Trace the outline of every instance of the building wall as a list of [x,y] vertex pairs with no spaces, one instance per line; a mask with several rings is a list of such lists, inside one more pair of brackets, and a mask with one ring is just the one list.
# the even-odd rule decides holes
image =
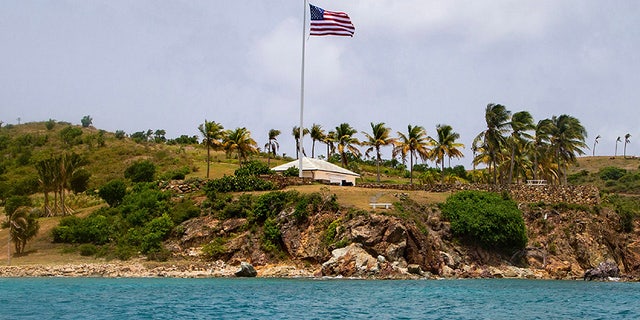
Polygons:
[[356,181],[356,177],[354,176],[345,175],[337,173],[328,172],[320,171],[313,171],[314,175],[314,177],[313,175],[314,180],[318,180],[328,182],[334,184],[338,184],[342,182],[344,180],[348,183],[355,185]]

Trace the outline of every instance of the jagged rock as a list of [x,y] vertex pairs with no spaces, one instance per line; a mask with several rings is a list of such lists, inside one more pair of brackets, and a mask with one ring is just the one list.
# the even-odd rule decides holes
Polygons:
[[349,277],[356,276],[367,276],[375,274],[379,271],[379,267],[378,260],[365,251],[360,244],[353,243],[348,246],[343,248],[333,250],[331,259],[322,264],[322,276],[345,276]]
[[239,270],[235,272],[235,276],[238,277],[255,277],[257,276],[257,272],[254,267],[250,264],[245,262],[242,262]]
[[587,270],[584,274],[583,279],[586,280],[605,280],[609,278],[617,278],[620,276],[620,272],[619,268],[615,262],[610,261],[606,261],[601,263],[595,268]]
[[423,271],[419,265],[415,264],[409,264],[407,267],[407,269],[408,273],[418,275],[422,275]]

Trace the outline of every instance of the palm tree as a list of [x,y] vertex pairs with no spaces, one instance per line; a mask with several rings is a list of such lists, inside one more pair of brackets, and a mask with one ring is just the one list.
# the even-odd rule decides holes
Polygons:
[[361,144],[359,140],[352,135],[357,134],[357,130],[352,127],[347,123],[343,123],[335,128],[335,139],[337,146],[338,151],[341,156],[341,162],[343,167],[347,169],[348,163],[347,152],[351,152],[354,156],[359,157],[361,153],[357,146]]
[[224,127],[220,124],[213,121],[210,122],[205,119],[205,122],[198,127],[199,130],[203,136],[203,142],[207,147],[207,169],[206,178],[209,178],[210,166],[210,149],[218,150],[222,145],[221,141],[224,137]]
[[372,131],[371,135],[370,133],[362,132],[365,136],[367,140],[363,142],[363,145],[370,147],[365,151],[365,156],[368,156],[370,152],[375,150],[376,154],[377,180],[378,183],[380,183],[380,165],[381,159],[380,148],[383,146],[391,145],[395,142],[394,138],[389,137],[391,129],[385,126],[385,123],[380,123],[374,124],[374,122],[370,123]]
[[520,152],[524,147],[527,141],[532,139],[532,136],[526,132],[535,129],[533,118],[529,112],[525,111],[521,111],[513,114],[511,118],[510,127],[511,125],[511,134],[510,138],[511,148],[510,165],[509,170],[508,185],[511,185],[513,178],[514,164],[515,166],[516,151]]
[[321,125],[317,124],[313,124],[311,129],[310,132],[310,136],[312,140],[312,158],[315,158],[315,142],[318,141],[323,141],[325,138],[325,133]]
[[55,188],[60,196],[60,206],[62,215],[67,215],[67,208],[65,204],[65,192],[69,186],[72,176],[81,166],[85,164],[85,160],[80,155],[73,153],[68,153],[61,156],[55,160],[55,165],[58,167],[53,171],[55,184]]
[[335,146],[334,142],[336,142],[336,134],[334,130],[328,132],[323,140],[327,147],[327,159],[331,158],[331,154],[335,151]]
[[549,148],[550,136],[553,125],[550,119],[545,119],[539,121],[535,127],[533,140],[531,145],[534,158],[533,167],[533,179],[538,180],[538,174],[539,161],[541,157],[545,157],[549,154],[548,150]]
[[397,132],[399,138],[398,138],[394,147],[393,154],[394,158],[399,152],[404,158],[408,154],[410,158],[410,184],[412,184],[412,178],[413,160],[417,153],[425,161],[429,155],[429,148],[428,150],[429,140],[427,134],[423,127],[419,126],[414,126],[408,125],[408,136],[400,132]]
[[429,158],[441,164],[441,177],[443,184],[445,179],[444,160],[446,156],[449,157],[459,158],[463,157],[463,153],[458,148],[464,148],[463,144],[454,142],[461,136],[458,133],[454,132],[452,127],[450,125],[442,124],[438,124],[436,127],[437,139],[429,137],[430,140],[433,147],[429,154]]
[[45,216],[52,216],[53,212],[49,205],[49,192],[55,192],[56,177],[57,173],[56,170],[59,170],[59,167],[56,163],[56,159],[52,157],[52,158],[47,159],[36,162],[35,166],[38,173],[39,182],[42,188],[44,195],[44,209],[43,209]]
[[576,154],[580,155],[584,154],[582,148],[588,147],[585,143],[587,133],[585,129],[577,118],[567,115],[562,115],[557,117],[553,116],[551,120],[553,125],[550,137],[551,147],[555,154],[558,167],[558,174],[561,183],[566,183],[566,170],[569,164],[576,162]]
[[618,142],[621,142],[622,141],[620,136],[618,136],[616,140],[615,147],[614,157],[618,156],[617,155],[617,146]]
[[498,154],[507,140],[505,136],[509,129],[509,121],[511,114],[503,105],[490,103],[486,106],[485,113],[485,119],[487,128],[478,135],[475,140],[479,142],[481,141],[482,146],[486,151],[489,157],[489,168],[493,170],[493,183],[497,184],[497,166]]
[[[299,154],[301,145],[300,144],[301,139],[300,134],[300,130],[298,126],[294,126],[292,130],[292,134],[294,137],[296,144],[296,158],[299,158],[300,156]],[[309,129],[305,128],[304,128],[302,132],[303,136],[309,134]],[[302,145],[302,150],[303,156],[306,156],[306,151],[305,153],[304,148]]]
[[257,148],[257,144],[255,140],[251,138],[251,132],[244,127],[240,128],[236,128],[235,130],[227,130],[221,147],[225,150],[228,158],[234,153],[236,153],[240,166],[247,161],[250,154],[254,154],[258,152]]
[[632,136],[628,133],[624,136],[625,138],[624,145],[623,158],[627,159],[626,158],[626,147],[627,143],[630,143],[630,139],[628,139]]
[[595,138],[593,148],[592,152],[593,150],[592,156],[595,156],[595,151],[597,143],[598,145],[599,139],[602,137],[599,135],[598,134]]
[[281,134],[280,130],[274,129],[270,129],[268,133],[268,141],[264,146],[268,156],[268,168],[270,165],[270,158],[272,153],[275,158],[278,148],[279,150],[279,144],[277,140],[277,136]]
[[27,242],[31,239],[36,236],[40,226],[37,220],[37,215],[34,213],[27,207],[22,206],[18,208],[11,213],[7,212],[7,220],[5,224],[9,227],[10,240],[13,241],[15,250],[17,254],[23,253]]

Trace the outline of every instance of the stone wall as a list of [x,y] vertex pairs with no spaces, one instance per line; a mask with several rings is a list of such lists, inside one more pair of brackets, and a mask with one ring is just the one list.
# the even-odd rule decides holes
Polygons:
[[522,184],[509,186],[503,185],[473,184],[434,184],[430,185],[382,184],[359,184],[358,187],[365,188],[375,188],[399,190],[422,190],[430,192],[452,192],[466,190],[471,190],[500,192],[507,191],[515,201],[519,202],[528,203],[542,202],[547,203],[564,203],[588,205],[596,205],[600,203],[599,189],[595,186],[581,185],[576,186],[570,185],[526,185]]

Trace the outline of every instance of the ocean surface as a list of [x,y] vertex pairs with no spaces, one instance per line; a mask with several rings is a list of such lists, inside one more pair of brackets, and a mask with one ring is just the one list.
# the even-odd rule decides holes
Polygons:
[[640,319],[640,283],[614,283],[571,281],[512,280],[376,280],[260,279],[163,279],[153,278],[117,279],[91,278],[0,278],[0,318],[5,319]]

